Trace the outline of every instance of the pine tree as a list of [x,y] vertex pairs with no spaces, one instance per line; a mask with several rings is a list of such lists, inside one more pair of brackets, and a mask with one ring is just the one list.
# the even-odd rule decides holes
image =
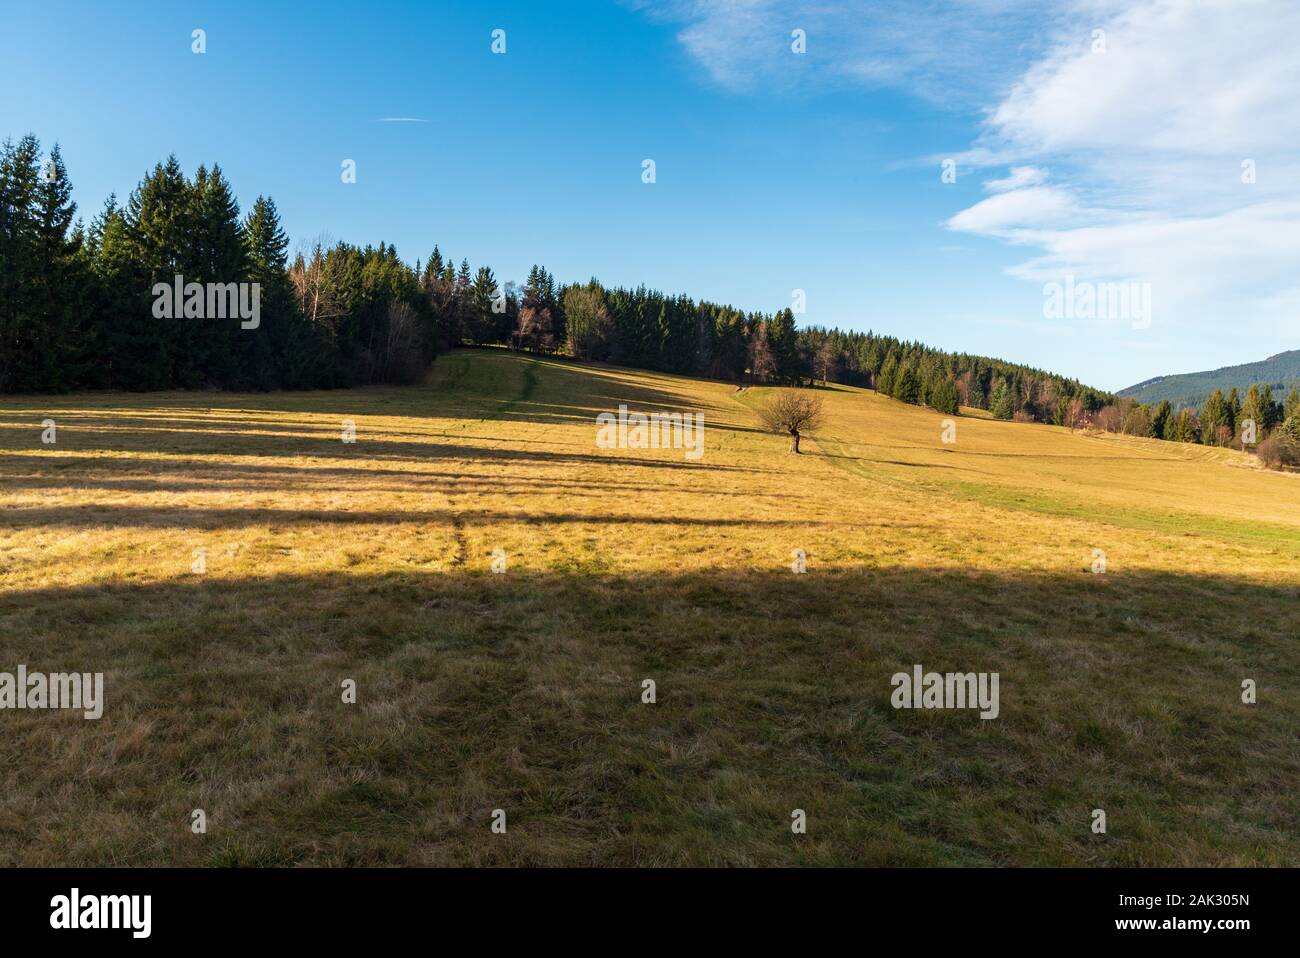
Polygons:
[[471,324],[466,334],[473,342],[480,344],[492,343],[496,338],[496,315],[493,311],[493,303],[499,292],[492,270],[485,265],[478,270],[470,291],[471,307],[469,311]]
[[1194,411],[1189,408],[1182,408],[1172,420],[1167,430],[1166,438],[1176,442],[1196,443],[1200,442],[1200,427]]
[[190,235],[193,225],[192,191],[174,155],[147,175],[129,197],[124,215],[132,246],[131,257],[143,275],[135,303],[126,309],[125,321],[113,336],[114,359],[128,388],[156,389],[193,384],[194,366],[188,357],[194,336],[183,318],[166,319],[153,317],[153,287],[159,283],[172,284],[176,275],[184,275],[189,266]]
[[467,258],[463,258],[453,281],[452,297],[456,328],[461,338],[468,338],[475,325],[471,290],[472,282],[470,267]]
[[789,307],[777,312],[767,324],[767,339],[775,365],[775,379],[786,382],[797,382],[800,376],[799,359],[796,336],[794,313]]
[[746,341],[746,325],[742,312],[725,307],[716,310],[713,333],[713,349],[709,373],[713,378],[737,381],[742,381],[748,362],[748,345]]
[[1166,439],[1171,438],[1168,434],[1170,427],[1170,420],[1172,412],[1171,404],[1166,400],[1160,402],[1153,413],[1151,430],[1153,438]]
[[525,288],[519,314],[516,336],[517,348],[549,353],[554,347],[554,334],[550,309],[545,303],[546,293],[545,289],[546,275],[539,267],[534,266],[529,276],[529,283]]
[[425,266],[421,282],[431,320],[431,341],[436,343],[440,349],[448,349],[460,344],[465,336],[460,324],[455,294],[455,270],[449,259],[445,258],[436,244]]
[[1266,427],[1266,418],[1262,396],[1258,385],[1252,384],[1249,388],[1243,402],[1239,422],[1243,424],[1247,421],[1253,421],[1257,429],[1261,431]]
[[429,284],[440,279],[445,267],[444,261],[439,247],[435,245],[434,249],[427,262],[422,275],[422,284],[427,288]]
[[32,342],[28,357],[27,388],[48,391],[71,389],[77,384],[80,369],[74,358],[79,350],[85,276],[81,272],[80,243],[70,233],[76,208],[71,198],[72,187],[57,143],[43,167],[35,198],[35,259],[29,298]]
[[[239,207],[229,183],[215,164],[209,174],[201,166],[191,188],[191,224],[185,281],[226,285],[247,282],[249,270],[248,254],[242,233]],[[202,320],[183,320],[177,328],[185,331],[188,354],[177,356],[177,369],[181,384],[186,386],[215,385],[224,388],[247,387],[255,383],[248,369],[256,340],[263,335],[260,326],[254,330],[241,329],[239,316],[206,315],[206,311]]]
[[1018,399],[1014,384],[1004,379],[999,379],[996,383],[990,398],[990,410],[995,418],[1006,420],[1012,419],[1019,406]]
[[1238,390],[1235,386],[1231,388],[1226,401],[1230,416],[1231,423],[1230,424],[1234,432],[1236,432],[1241,419],[1241,413],[1242,405]]
[[259,284],[261,326],[253,334],[245,354],[248,364],[246,374],[257,389],[310,388],[326,384],[329,378],[323,367],[325,358],[315,332],[301,316],[286,268],[289,241],[281,226],[277,208],[269,197],[258,196],[243,224],[242,233],[248,266],[248,281]]
[[878,394],[885,395],[893,395],[896,379],[898,375],[898,361],[891,352],[884,360],[879,375],[876,380],[875,387]]
[[1063,396],[1058,398],[1053,411],[1052,423],[1055,425],[1064,427],[1071,426],[1071,400],[1067,397]]
[[1300,415],[1300,387],[1292,385],[1284,403],[1284,419],[1288,420]]
[[920,402],[920,379],[914,361],[908,360],[901,368],[895,380],[892,396],[901,401],[914,404]]
[[1264,428],[1271,429],[1281,421],[1282,415],[1281,405],[1274,401],[1271,384],[1264,384],[1260,391],[1260,404],[1263,415],[1262,424]]
[[952,380],[944,379],[935,384],[929,392],[928,404],[940,412],[956,416],[959,410],[957,391]]
[[542,296],[542,303],[549,312],[551,317],[551,335],[554,343],[558,344],[567,342],[567,334],[563,301],[553,275],[548,271],[543,271]]
[[42,325],[39,318],[36,293],[39,256],[37,248],[37,196],[39,189],[40,142],[30,134],[16,143],[6,140],[0,150],[0,392],[40,389],[40,370],[44,364],[40,358]]
[[1210,445],[1220,445],[1221,429],[1229,429],[1227,418],[1228,410],[1221,390],[1215,389],[1206,401],[1200,413],[1201,439],[1203,444]]

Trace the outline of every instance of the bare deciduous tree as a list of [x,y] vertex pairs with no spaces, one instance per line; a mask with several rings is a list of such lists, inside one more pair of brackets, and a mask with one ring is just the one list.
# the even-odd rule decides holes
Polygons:
[[576,286],[565,290],[563,301],[569,352],[576,358],[583,359],[603,358],[606,353],[611,324],[611,320],[603,293],[597,288]]
[[1107,432],[1118,432],[1122,423],[1123,415],[1119,405],[1106,405],[1097,411],[1093,419],[1093,423],[1095,427]]
[[376,359],[378,377],[381,382],[414,383],[420,380],[424,372],[417,315],[411,307],[404,303],[389,304],[385,341]]
[[1067,406],[1065,417],[1065,424],[1072,430],[1086,428],[1089,423],[1088,411],[1082,399],[1076,397],[1070,400]]
[[813,358],[813,364],[816,376],[824,383],[828,383],[837,370],[839,362],[839,355],[836,351],[832,342],[827,338],[818,347]]
[[779,392],[770,399],[760,413],[763,424],[771,431],[789,435],[791,439],[789,451],[793,454],[799,454],[801,433],[817,428],[823,420],[823,398],[810,392],[786,389]]
[[346,311],[337,294],[337,278],[330,274],[329,262],[326,253],[328,238],[323,236],[312,247],[300,251],[288,272],[304,317],[313,325],[326,329],[332,334],[337,321]]
[[749,343],[749,365],[751,381],[758,382],[766,381],[776,374],[776,362],[769,341],[766,321],[761,321],[756,324]]

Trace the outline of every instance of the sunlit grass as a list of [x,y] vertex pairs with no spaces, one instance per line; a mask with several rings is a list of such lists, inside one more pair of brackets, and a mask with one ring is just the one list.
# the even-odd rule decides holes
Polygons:
[[[757,425],[766,390],[491,351],[444,355],[425,386],[300,394],[116,394],[0,399],[0,669],[105,671],[108,707],[98,723],[58,713],[1,712],[0,864],[444,864],[449,863],[1298,864],[1300,577],[1300,489],[1296,477],[1260,471],[1241,453],[960,416],[955,444],[941,443],[942,415],[845,387],[824,388],[829,418],[796,458]],[[1002,716],[983,722],[972,712],[898,712],[889,707],[890,674],[919,662],[928,669],[1001,672]],[[704,413],[707,451],[697,463],[678,450],[597,449],[594,418],[619,406]],[[792,808],[808,810],[809,834],[790,834]],[[1259,682],[1259,705],[1240,703],[1241,679]],[[208,835],[189,832],[191,808],[207,810]],[[507,809],[507,835],[489,832],[491,809]],[[358,704],[340,702],[341,679],[358,681]],[[657,681],[658,703],[640,704],[642,679]],[[1107,809],[1108,835],[1088,829],[1096,807]],[[43,419],[56,420],[57,444],[41,444]],[[808,574],[790,572],[793,550],[807,553]],[[1097,548],[1107,555],[1106,575],[1089,572]],[[505,553],[507,572],[491,573],[494,549]],[[341,442],[344,421],[355,422],[356,444]]]

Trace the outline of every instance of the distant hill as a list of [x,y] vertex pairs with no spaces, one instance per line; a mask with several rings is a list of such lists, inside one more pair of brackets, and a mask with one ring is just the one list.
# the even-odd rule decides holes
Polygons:
[[1300,349],[1278,353],[1262,361],[1221,368],[1209,371],[1156,377],[1118,391],[1119,396],[1135,398],[1144,403],[1159,402],[1166,399],[1174,406],[1200,406],[1216,388],[1226,393],[1235,386],[1243,395],[1252,383],[1272,384],[1275,399],[1282,399],[1293,385],[1300,385]]

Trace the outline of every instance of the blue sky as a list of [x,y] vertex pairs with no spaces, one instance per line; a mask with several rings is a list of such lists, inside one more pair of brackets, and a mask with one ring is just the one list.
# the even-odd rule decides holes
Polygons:
[[[174,152],[187,171],[218,161],[247,209],[258,192],[273,195],[295,245],[322,235],[358,243],[392,242],[409,262],[441,249],[518,281],[538,261],[562,279],[638,284],[768,311],[789,305],[794,288],[807,291],[806,323],[874,330],[1042,366],[1112,389],[1155,375],[1247,361],[1300,345],[1300,175],[1295,41],[1300,41],[1295,5],[1267,0],[1050,4],[975,0],[884,2],[717,0],[542,3],[226,3],[11,4],[0,41],[0,136],[31,132],[62,147],[83,217],[90,218],[111,191],[123,198],[155,162]],[[1153,293],[1153,321],[1044,317],[1044,283],[1072,275],[1079,282],[1147,282]],[[1249,157],[1259,170],[1255,183],[1242,184],[1240,163]],[[340,182],[342,160],[356,160],[357,183]],[[642,159],[655,159],[657,183],[641,183]],[[806,30],[807,53],[791,52],[792,29]],[[490,52],[494,28],[506,30],[506,54]],[[206,30],[207,53],[191,52],[193,29]],[[941,182],[943,159],[956,161],[957,182]]]

